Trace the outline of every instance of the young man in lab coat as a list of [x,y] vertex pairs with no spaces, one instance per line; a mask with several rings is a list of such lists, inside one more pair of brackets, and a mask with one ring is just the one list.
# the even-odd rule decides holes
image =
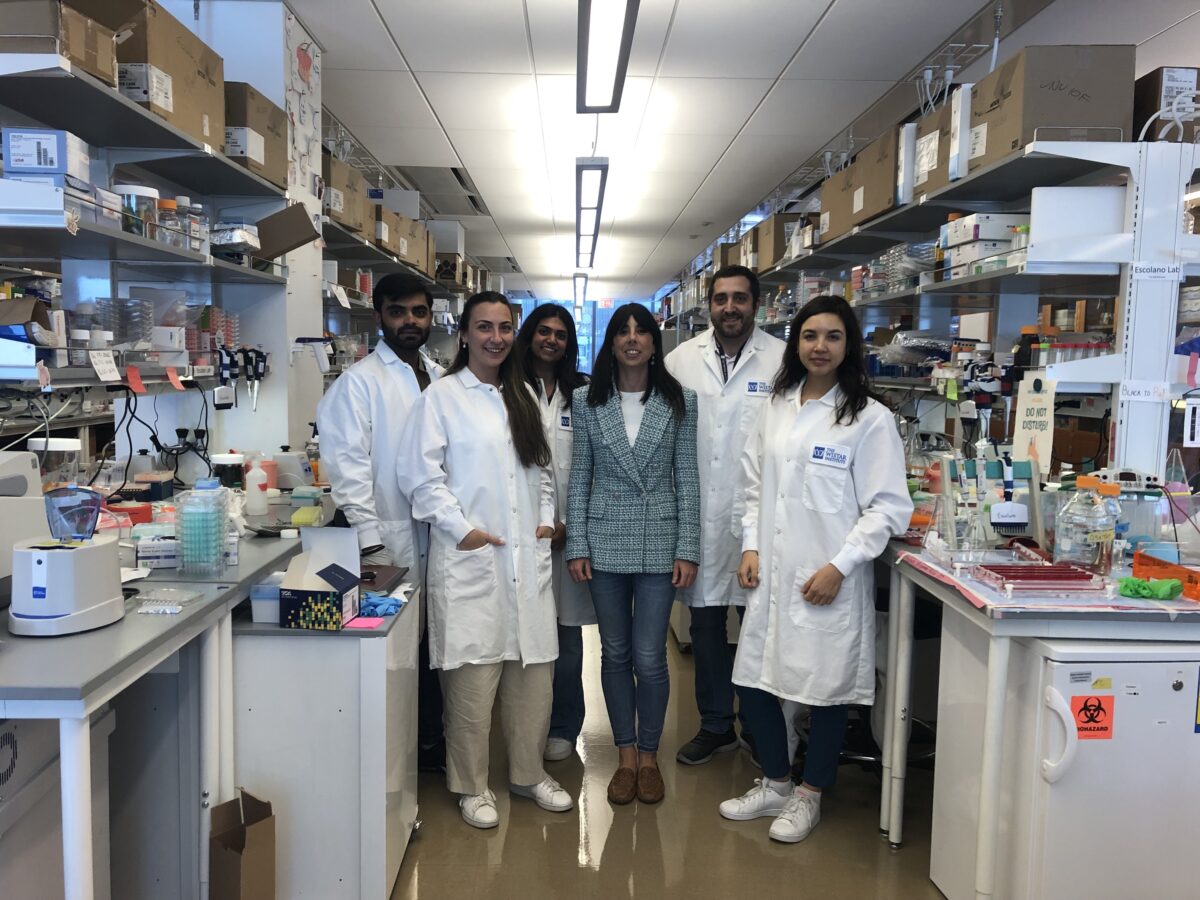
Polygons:
[[754,327],[761,292],[754,272],[740,265],[727,267],[714,274],[709,296],[710,329],[682,344],[665,357],[666,368],[686,387],[696,391],[699,404],[698,438],[701,493],[702,546],[699,573],[694,585],[682,592],[690,611],[696,699],[701,721],[699,733],[678,751],[677,761],[690,765],[706,764],[715,754],[736,749],[739,743],[734,724],[733,656],[727,639],[727,607],[734,603],[742,614],[745,600],[736,578],[741,549],[742,494],[738,489],[741,456],[782,362],[784,342]]
[[[334,500],[358,535],[362,564],[408,566],[423,583],[424,559],[428,546],[427,527],[413,521],[411,507],[398,487],[395,463],[402,429],[410,410],[425,388],[443,372],[422,350],[429,337],[432,324],[432,296],[425,284],[410,275],[396,273],[384,277],[374,286],[373,301],[381,338],[373,352],[344,372],[328,390],[318,405],[317,422],[321,437],[322,465],[328,474]],[[445,755],[440,684],[428,665],[427,638],[422,634],[419,703],[420,768],[442,770]]]

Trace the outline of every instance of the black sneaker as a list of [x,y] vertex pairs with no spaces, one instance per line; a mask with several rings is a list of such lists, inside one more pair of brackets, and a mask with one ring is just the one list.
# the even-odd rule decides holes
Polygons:
[[752,762],[755,767],[761,770],[762,766],[758,756],[756,744],[755,740],[752,734],[743,730],[738,740],[739,746],[748,751],[751,757]]
[[735,732],[732,728],[723,733],[715,733],[702,729],[698,733],[692,740],[679,750],[676,758],[678,762],[688,765],[700,765],[708,762],[713,758],[714,754],[732,751],[738,748],[738,740]]
[[422,772],[440,773],[444,774],[446,770],[446,747],[444,743],[440,743],[432,747],[418,747],[418,770]]

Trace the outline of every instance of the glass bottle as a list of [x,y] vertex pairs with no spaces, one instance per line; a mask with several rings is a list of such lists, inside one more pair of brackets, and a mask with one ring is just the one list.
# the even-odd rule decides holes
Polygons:
[[178,249],[186,249],[186,238],[178,213],[176,200],[163,198],[158,201],[158,225],[157,234],[159,242],[163,243]]
[[1112,554],[1117,520],[1098,491],[1100,484],[1099,480],[1091,476],[1080,476],[1076,481],[1076,493],[1060,511],[1056,517],[1054,563],[1069,563],[1106,577],[1112,573]]
[[195,219],[195,215],[192,208],[191,198],[187,196],[175,196],[177,215],[180,222],[181,230],[184,236],[183,247],[197,253],[199,248],[192,239],[193,232],[198,229],[198,224]]

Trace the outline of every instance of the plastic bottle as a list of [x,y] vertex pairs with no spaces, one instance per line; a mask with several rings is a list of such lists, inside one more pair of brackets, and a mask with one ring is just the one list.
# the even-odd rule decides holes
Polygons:
[[245,477],[245,513],[249,516],[264,516],[268,514],[269,505],[267,492],[268,486],[268,477],[261,465],[261,458],[255,454],[251,459],[250,468]]
[[185,493],[177,505],[177,520],[176,527],[181,566],[184,572],[204,573],[218,571],[224,566],[224,553],[227,528],[227,492],[214,477],[198,480],[193,491]]
[[190,197],[181,195],[175,197],[177,212],[182,234],[184,235],[183,248],[198,252],[199,248],[191,239],[193,234],[198,228],[198,223],[195,218]]
[[[319,435],[315,434],[306,442],[305,451],[313,477],[314,483],[322,480],[320,457]],[[315,431],[315,423],[309,423],[313,425]]]
[[157,237],[160,242],[178,249],[186,249],[188,239],[184,233],[184,227],[179,218],[176,200],[163,198],[157,201],[158,213],[158,222]]
[[1128,546],[1127,538],[1131,528],[1131,522],[1128,517],[1124,515],[1119,498],[1121,490],[1118,484],[1100,484],[1098,492],[1115,523],[1114,530],[1114,556],[1118,559],[1122,558]]
[[1176,524],[1186,521],[1191,511],[1191,506],[1188,498],[1191,493],[1181,451],[1178,447],[1169,452],[1165,473],[1164,486],[1170,506],[1172,517],[1172,521]]
[[1098,492],[1100,481],[1092,476],[1080,476],[1076,481],[1076,493],[1056,517],[1054,562],[1071,563],[1105,577],[1111,574],[1113,545],[1117,520]]
[[202,205],[194,202],[190,207],[191,231],[191,244],[190,249],[196,252],[208,252],[209,231],[210,231],[209,221]]

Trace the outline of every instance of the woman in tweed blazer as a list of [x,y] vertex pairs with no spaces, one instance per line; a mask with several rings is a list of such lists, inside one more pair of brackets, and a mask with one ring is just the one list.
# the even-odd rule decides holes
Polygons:
[[665,637],[676,589],[693,584],[700,556],[699,484],[696,454],[697,396],[681,386],[664,367],[661,334],[652,314],[638,303],[616,309],[596,359],[592,384],[575,390],[573,397],[574,446],[568,496],[566,557],[572,579],[590,582],[602,645],[602,686],[620,762],[607,792],[612,803],[659,802],[665,791],[656,758],[669,695]]

